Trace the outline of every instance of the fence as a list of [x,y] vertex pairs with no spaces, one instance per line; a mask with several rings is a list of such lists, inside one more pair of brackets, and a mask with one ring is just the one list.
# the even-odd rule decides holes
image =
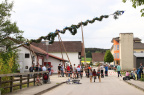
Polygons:
[[[22,89],[22,85],[24,84],[28,84],[27,85],[28,88],[30,83],[34,83],[34,87],[35,85],[35,81],[36,75],[40,74],[38,75],[40,75],[44,73],[48,73],[48,71],[42,71],[40,72],[32,72],[20,73],[6,74],[1,74],[0,77],[0,87],[1,89],[5,89],[10,88],[10,92],[13,92],[13,87],[19,86],[20,89]],[[10,77],[10,80],[6,81],[2,81],[2,77]],[[8,83],[11,85],[4,87],[2,87],[2,84],[5,84]],[[14,84],[14,82],[18,83],[19,80],[19,84]],[[18,78],[20,79],[15,79],[15,77]],[[24,82],[23,81],[23,80],[28,80]],[[30,75],[33,75],[31,78]],[[30,79],[33,79],[31,82]]]

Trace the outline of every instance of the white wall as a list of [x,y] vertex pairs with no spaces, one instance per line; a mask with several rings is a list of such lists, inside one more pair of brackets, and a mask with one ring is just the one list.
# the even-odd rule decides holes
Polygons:
[[120,36],[120,65],[123,71],[124,70],[133,70],[134,66],[133,65],[133,33],[121,33]]
[[[79,63],[80,65],[80,59],[78,59],[78,52],[68,52],[68,55],[72,65],[75,64],[76,64],[77,67]],[[62,58],[62,56],[60,52],[56,53],[49,53],[56,56]],[[63,56],[65,60],[69,60],[68,59],[65,53],[63,53]]]
[[[29,70],[29,67],[32,66],[32,58],[31,60],[30,50],[29,50],[24,47],[19,47],[18,50],[18,56],[19,54],[18,62],[20,66],[20,71],[21,73],[26,72],[30,71]],[[29,53],[29,58],[25,58],[25,53]],[[36,65],[37,60],[36,55],[35,58],[34,62]],[[24,68],[27,66],[28,66],[28,69]],[[33,54],[33,56],[34,56],[34,55]]]
[[44,61],[45,62],[51,62],[51,65],[54,66],[50,69],[54,70],[54,73],[57,73],[58,65],[60,64],[60,60],[50,57],[49,56],[48,61],[45,56]]

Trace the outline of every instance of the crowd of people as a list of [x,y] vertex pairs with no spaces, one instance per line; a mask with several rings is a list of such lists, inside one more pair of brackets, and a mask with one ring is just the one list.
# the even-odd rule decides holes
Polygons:
[[123,80],[128,80],[132,79],[136,80],[140,80],[141,78],[144,74],[143,69],[144,71],[144,68],[142,64],[143,63],[140,63],[140,67],[136,69],[137,68],[132,69],[134,70],[130,72],[128,71],[126,71],[125,78],[124,76]]
[[34,66],[36,65],[33,65],[29,68],[29,72],[34,72],[45,71],[49,71],[49,75],[53,74],[51,72],[51,66],[47,66],[47,67],[44,65],[39,65],[41,66],[38,65]]
[[98,67],[96,71],[96,69],[92,69],[92,67],[91,66],[87,64],[86,66],[81,66],[79,63],[77,67],[75,64],[73,66],[68,64],[65,66],[64,66],[60,64],[59,63],[58,70],[58,77],[65,77],[63,76],[69,77],[73,79],[76,79],[81,78],[82,80],[83,75],[83,71],[85,71],[86,77],[89,78],[90,78],[90,82],[92,82],[92,77],[94,77],[94,83],[97,77],[98,77],[100,83],[101,81],[101,76],[103,79],[104,75],[103,72],[104,74],[104,67],[105,69],[105,76],[108,76],[108,65],[107,64],[104,66],[101,64],[100,63]]
[[[37,76],[35,82],[36,80],[36,85],[38,85],[38,86],[43,84],[44,83],[48,83],[46,82],[50,81],[49,75],[50,77],[51,73],[51,66],[47,66],[47,68],[44,64],[43,67],[41,64],[40,66],[36,65],[37,66],[32,65],[29,69],[29,72],[36,72],[45,71],[49,71],[49,73],[45,73],[42,75],[43,79],[43,83],[42,80],[40,78],[41,75],[39,74],[35,75]],[[34,75],[30,74],[30,78],[31,77]]]
[[[59,64],[58,69],[58,77],[65,77],[63,76],[70,77],[72,79],[76,79],[81,78],[82,80],[83,75],[83,71],[85,71],[86,77],[89,78],[90,78],[90,82],[92,82],[92,78],[94,78],[94,83],[97,78],[99,79],[99,82],[101,82],[101,78],[104,78],[104,74],[106,76],[108,76],[108,67],[107,63],[106,65],[101,64],[100,63],[96,69],[92,69],[92,67],[91,66],[87,64],[88,65],[83,66],[79,64],[78,65],[77,67],[74,63],[73,66],[68,64],[66,64],[66,66]],[[138,80],[142,77],[143,73],[143,68],[144,68],[142,64],[143,63],[140,63],[140,67],[136,69],[134,68],[133,72],[132,70],[131,73],[127,71],[125,77],[123,77],[124,80],[134,79]],[[51,75],[51,66],[44,66],[40,65],[42,66],[35,65],[37,66],[32,65],[29,69],[30,72],[34,72],[35,70],[35,72],[42,71],[49,71],[49,75]],[[118,78],[120,75],[122,78],[121,72],[120,73],[121,69],[120,64],[118,64],[116,69],[118,74]],[[39,76],[38,75],[36,79],[36,83],[42,84],[40,82]],[[46,74],[45,77],[47,76]],[[44,75],[43,78],[44,80]]]

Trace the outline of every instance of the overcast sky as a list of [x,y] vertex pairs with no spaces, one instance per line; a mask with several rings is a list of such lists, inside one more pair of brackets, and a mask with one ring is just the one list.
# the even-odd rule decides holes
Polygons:
[[[92,24],[89,24],[83,28],[84,34],[85,47],[105,48],[106,49],[111,48],[112,44],[111,41],[113,37],[118,37],[120,32],[121,33],[134,33],[134,36],[142,39],[142,42],[144,42],[144,16],[142,19],[141,15],[140,10],[143,7],[139,7],[136,9],[133,8],[131,2],[123,3],[122,0],[10,0],[8,1],[14,1],[14,6],[13,10],[16,11],[12,13],[12,19],[13,23],[15,21],[20,29],[24,31],[23,37],[30,39],[37,39],[38,37],[47,35],[49,32],[53,32],[57,29],[61,30],[62,29],[67,26],[69,26],[72,24],[76,24],[82,21],[86,21],[88,19],[93,19],[94,17],[98,17],[102,15],[108,15],[113,13],[118,10],[125,10],[125,13],[116,20],[113,19],[113,16],[111,16],[107,19],[102,19],[104,20],[100,22],[96,21]],[[81,33],[81,29],[78,29],[78,33],[76,35],[72,36],[68,30],[65,34],[61,35],[63,41],[81,41],[82,38]]]

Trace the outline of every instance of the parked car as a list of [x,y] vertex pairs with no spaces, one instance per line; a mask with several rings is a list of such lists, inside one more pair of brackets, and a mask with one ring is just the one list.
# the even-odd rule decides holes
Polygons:
[[111,70],[113,70],[114,66],[115,65],[109,65],[108,69]]
[[109,70],[116,70],[117,66],[113,65],[109,65]]

